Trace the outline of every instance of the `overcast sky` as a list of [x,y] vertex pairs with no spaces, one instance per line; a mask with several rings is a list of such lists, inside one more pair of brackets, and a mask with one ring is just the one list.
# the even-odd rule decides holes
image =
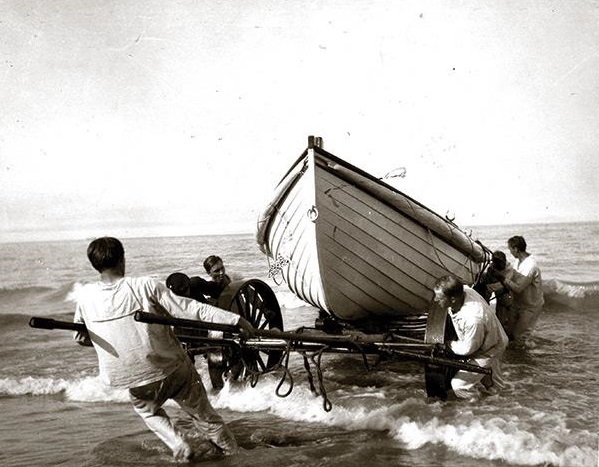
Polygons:
[[595,1],[557,0],[454,1],[386,0],[354,1],[193,0],[172,2],[161,0],[0,0],[1,67],[0,85],[0,240],[89,238],[100,234],[125,236],[252,232],[258,215],[281,176],[305,148],[310,133],[322,137],[327,150],[378,177],[403,166],[407,176],[387,182],[442,214],[453,212],[459,225],[599,220],[599,4]]

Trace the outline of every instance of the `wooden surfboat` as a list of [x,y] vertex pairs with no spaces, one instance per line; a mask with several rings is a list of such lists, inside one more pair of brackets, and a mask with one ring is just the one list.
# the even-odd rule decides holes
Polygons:
[[489,260],[490,252],[479,242],[474,240],[450,220],[442,217],[403,193],[369,174],[322,149],[320,138],[309,137],[308,147],[278,184],[273,198],[258,220],[257,243],[269,260],[271,276],[280,275],[292,292],[303,300],[341,321],[356,323],[374,321],[389,322],[421,316],[426,313],[434,296],[433,285],[436,279],[447,274],[453,274],[471,286]]

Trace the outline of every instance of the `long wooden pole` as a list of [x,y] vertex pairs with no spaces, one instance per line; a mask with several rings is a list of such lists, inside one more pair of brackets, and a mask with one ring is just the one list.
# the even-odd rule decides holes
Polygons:
[[[255,329],[255,338],[245,340],[238,344],[231,339],[217,339],[185,335],[177,336],[181,341],[188,344],[213,345],[225,346],[230,345],[239,345],[243,347],[261,350],[283,350],[289,347],[295,351],[308,351],[321,350],[325,345],[327,352],[339,353],[386,354],[396,358],[448,366],[458,369],[478,373],[491,374],[491,369],[451,358],[432,355],[435,344],[419,343],[377,342],[348,336],[315,336],[300,332],[285,332],[277,330],[267,330]],[[241,330],[236,326],[162,316],[139,311],[134,315],[137,321],[153,324],[226,332],[238,335]],[[33,317],[29,323],[31,327],[47,329],[60,329],[78,331],[82,332],[87,330],[84,324],[57,320],[49,318]]]

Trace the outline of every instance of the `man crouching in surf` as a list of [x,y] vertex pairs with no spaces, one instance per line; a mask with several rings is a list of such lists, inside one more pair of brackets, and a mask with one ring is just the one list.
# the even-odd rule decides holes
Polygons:
[[200,377],[169,326],[149,324],[134,320],[135,311],[141,310],[150,313],[238,326],[246,336],[252,336],[254,329],[250,323],[238,315],[207,304],[175,295],[161,283],[149,277],[125,277],[125,255],[122,243],[114,237],[102,237],[91,242],[86,252],[90,263],[101,274],[98,282],[85,285],[78,296],[74,321],[86,324],[89,337],[78,332],[76,339],[80,344],[89,345],[90,339],[97,354],[100,378],[104,382],[116,388],[127,388],[135,411],[140,415],[148,427],[171,449],[176,460],[180,461],[192,459],[194,453],[192,448],[161,406],[171,398],[191,416],[194,426],[225,455],[235,454],[238,450],[235,438],[220,416],[211,405]]

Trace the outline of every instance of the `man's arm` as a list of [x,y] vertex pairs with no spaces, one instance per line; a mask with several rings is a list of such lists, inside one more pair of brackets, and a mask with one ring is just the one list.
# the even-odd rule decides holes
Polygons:
[[252,325],[238,314],[204,303],[184,297],[177,296],[162,284],[156,281],[155,295],[160,306],[173,316],[177,318],[189,319],[193,319],[221,324],[238,325],[245,336],[252,336],[254,329]]
[[449,342],[449,349],[457,355],[467,356],[473,353],[481,347],[484,339],[484,329],[483,324],[477,321],[468,325],[465,330],[465,334],[457,340]]
[[190,278],[190,289],[193,295],[201,295],[213,298],[218,298],[222,291],[224,286],[218,283],[212,281],[208,281],[198,276],[194,276]]
[[506,277],[503,281],[503,285],[507,287],[510,290],[516,293],[520,293],[533,282],[538,273],[538,268],[534,267],[525,275],[522,274],[515,271],[511,278]]
[[[76,331],[74,334],[74,339],[79,345],[86,346],[92,346],[92,342],[90,338],[89,334],[86,329],[85,331]],[[80,323],[85,324],[82,314],[80,305],[77,303],[73,320],[74,323]]]

